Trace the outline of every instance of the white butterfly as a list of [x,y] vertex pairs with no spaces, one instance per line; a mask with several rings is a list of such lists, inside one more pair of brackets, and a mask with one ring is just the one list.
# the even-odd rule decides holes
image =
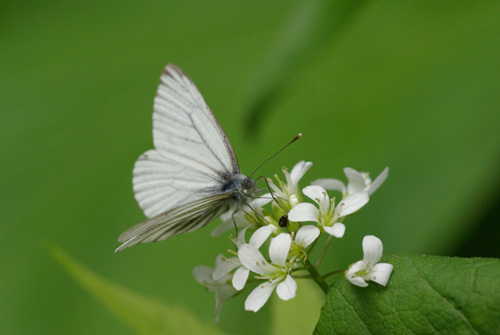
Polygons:
[[154,103],[153,124],[153,137],[155,149],[145,152],[136,162],[133,172],[133,185],[135,197],[145,214],[149,219],[127,230],[119,236],[118,241],[123,243],[114,252],[142,243],[161,241],[175,235],[196,230],[204,226],[225,212],[238,209],[249,202],[258,192],[256,182],[251,178],[241,174],[235,154],[227,137],[200,93],[192,81],[183,71],[173,64],[168,64],[163,70]]

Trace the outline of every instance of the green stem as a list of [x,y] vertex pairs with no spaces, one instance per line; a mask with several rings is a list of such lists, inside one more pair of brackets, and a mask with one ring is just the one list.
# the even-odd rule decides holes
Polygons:
[[329,236],[325,244],[317,261],[315,265],[316,268],[318,268],[321,263],[322,260],[326,252],[327,248],[329,244],[332,239],[333,236],[329,235]]
[[313,243],[310,245],[308,251],[307,249],[307,254],[310,255],[316,244],[318,240],[318,239],[319,238],[315,239]]
[[328,292],[329,288],[328,284],[325,281],[319,274],[317,270],[308,259],[304,261],[304,264],[306,268],[310,274],[312,279],[317,283],[324,292],[326,295]]
[[337,271],[333,271],[322,276],[320,277],[324,279],[330,276],[338,273],[342,273],[346,271],[344,270],[335,270]]

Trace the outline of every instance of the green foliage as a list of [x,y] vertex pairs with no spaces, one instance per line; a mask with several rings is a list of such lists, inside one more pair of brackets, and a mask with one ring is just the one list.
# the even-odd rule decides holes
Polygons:
[[[311,279],[297,279],[298,288],[296,297],[290,301],[284,301],[278,298],[274,293],[272,299],[272,313],[270,334],[311,334],[318,320],[321,308],[325,300],[325,296],[321,289]],[[297,306],[305,306],[308,308],[297,308]]]
[[286,95],[289,85],[297,75],[297,70],[308,66],[318,53],[344,28],[361,8],[363,8],[364,0],[351,1],[347,0],[334,1],[326,0],[312,0],[298,3],[281,28],[274,44],[266,53],[255,74],[249,84],[248,91],[246,96],[248,115],[246,130],[252,134],[256,133],[267,113],[279,99]]
[[498,279],[500,272],[500,259],[470,258],[471,259],[432,256],[393,255],[383,257],[382,261],[394,264],[394,271],[386,288],[373,283],[366,288],[360,288],[351,284],[343,277],[336,280],[332,285],[315,331],[317,335],[328,334],[498,334],[500,330],[500,287]]
[[56,247],[50,247],[53,256],[72,276],[78,283],[124,322],[130,326],[139,334],[150,334],[154,335],[167,334],[205,334],[210,335],[221,334],[223,333],[211,324],[202,323],[191,313],[183,309],[162,303],[157,300],[145,297],[119,286],[104,279],[94,273],[90,270],[79,263],[62,250]]

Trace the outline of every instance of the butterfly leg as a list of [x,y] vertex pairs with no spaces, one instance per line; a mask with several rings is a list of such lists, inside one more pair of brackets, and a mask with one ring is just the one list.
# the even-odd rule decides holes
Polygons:
[[236,211],[233,211],[233,213],[231,215],[233,223],[235,228],[236,236],[238,236],[238,232],[239,233],[235,218],[234,217],[234,213],[235,215]]

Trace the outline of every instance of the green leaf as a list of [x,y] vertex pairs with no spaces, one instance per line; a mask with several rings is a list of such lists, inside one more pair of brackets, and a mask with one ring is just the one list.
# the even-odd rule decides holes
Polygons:
[[80,264],[61,249],[57,247],[51,247],[50,250],[53,256],[73,277],[78,283],[104,305],[120,319],[132,327],[140,334],[221,334],[223,333],[211,324],[202,323],[196,317],[186,310],[168,305],[151,298],[144,297],[125,288],[121,287],[102,278]]
[[351,284],[343,277],[339,277],[332,285],[314,334],[500,334],[500,283],[498,279],[500,272],[500,260],[481,258],[455,258],[431,256],[394,255],[384,257],[382,261],[395,265],[392,276],[386,288],[373,283],[366,288],[357,287]]

